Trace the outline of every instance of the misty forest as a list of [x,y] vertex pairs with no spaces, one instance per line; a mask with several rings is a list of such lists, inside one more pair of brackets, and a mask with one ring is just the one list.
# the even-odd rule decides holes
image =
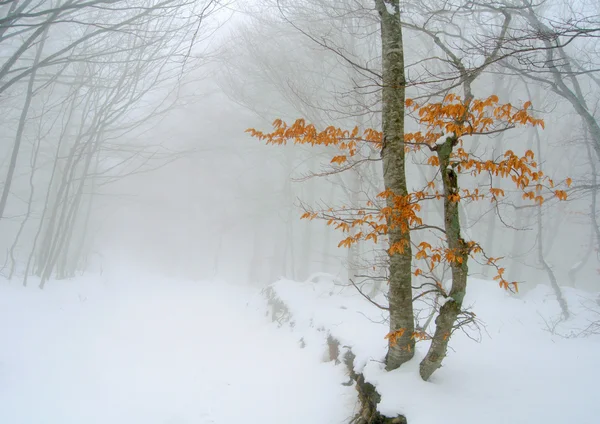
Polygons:
[[600,2],[589,0],[0,0],[0,423],[11,424],[295,424],[505,424],[590,424],[599,422],[600,406],[595,393],[600,375]]

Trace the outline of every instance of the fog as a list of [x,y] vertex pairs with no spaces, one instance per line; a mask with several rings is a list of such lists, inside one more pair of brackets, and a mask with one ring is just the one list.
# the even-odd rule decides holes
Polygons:
[[[328,272],[343,278],[356,266],[346,252],[336,247],[343,236],[320,222],[299,221],[301,206],[353,204],[382,185],[379,165],[347,175],[304,178],[322,171],[334,154],[327,147],[267,146],[243,132],[250,127],[267,130],[275,117],[290,120],[303,117],[321,127],[332,124],[346,128],[380,126],[378,91],[374,80],[379,64],[377,18],[368,2],[283,4],[264,2],[229,3],[169,1],[145,8],[122,8],[119,2],[99,2],[97,6],[76,7],[80,2],[56,2],[55,9],[14,1],[2,5],[2,166],[5,200],[2,222],[3,275],[24,279],[27,274],[63,278],[118,262],[178,277],[268,283],[280,277],[303,279],[315,272]],[[583,71],[567,84],[582,93],[584,116],[567,93],[563,97],[549,89],[553,76],[535,69],[537,53],[525,53],[516,61],[509,58],[492,65],[473,82],[477,98],[495,94],[516,104],[531,100],[546,126],[537,152],[532,130],[516,129],[475,142],[474,152],[535,149],[547,174],[559,182],[570,176],[578,187],[564,205],[552,202],[542,210],[542,254],[562,284],[595,289],[598,264],[597,220],[595,186],[597,158],[586,121],[594,118],[598,95],[594,38],[580,36],[561,52]],[[489,205],[470,206],[462,226],[494,256],[503,256],[512,279],[522,281],[549,281],[539,257],[534,209],[514,209],[521,203],[516,193],[496,208]],[[418,26],[417,9],[407,5],[406,52],[410,82],[407,97],[422,97],[453,82],[451,72],[428,35],[411,28]],[[484,43],[496,28],[482,23],[462,35]],[[457,44],[449,44],[470,66],[479,66],[480,55]],[[415,166],[409,168],[409,184],[417,188],[425,174]],[[558,2],[542,13],[569,16]],[[595,7],[581,3],[570,12],[574,17]],[[372,247],[365,244],[358,256],[368,255]],[[37,16],[16,13],[31,9]],[[407,121],[408,129],[417,129],[414,122]],[[110,31],[96,30],[114,25]]]
[[[41,397],[60,379],[60,388],[40,406],[44,422],[129,422],[184,423],[237,422],[247,417],[228,405],[279,404],[247,422],[279,422],[389,422],[395,416],[419,424],[442,422],[435,414],[465,401],[475,405],[460,423],[518,422],[506,407],[515,379],[528,380],[515,408],[518,417],[539,417],[526,422],[564,422],[564,415],[534,415],[565,401],[564,411],[582,414],[577,422],[594,422],[594,391],[599,328],[600,214],[598,201],[600,161],[600,4],[586,0],[413,1],[379,0],[0,0],[0,291],[0,338],[15,348],[0,358],[0,421],[41,423],[23,397],[33,389]],[[91,400],[119,385],[121,397],[138,399],[112,415],[94,415],[100,405],[82,406],[76,415],[64,401],[93,380]],[[190,389],[185,399],[155,390],[147,371],[163,368],[153,381]],[[496,422],[489,418],[492,397],[473,387],[498,391]],[[281,388],[298,379],[305,405]],[[211,397],[220,410],[197,409],[196,398]],[[303,366],[289,368],[278,349]],[[142,395],[137,384],[140,374],[149,379]],[[165,412],[143,409],[164,403]],[[573,350],[578,360],[560,359]],[[258,391],[253,385],[267,374]]]

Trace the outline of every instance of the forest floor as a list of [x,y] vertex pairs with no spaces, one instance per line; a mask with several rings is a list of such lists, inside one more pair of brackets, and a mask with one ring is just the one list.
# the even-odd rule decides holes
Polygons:
[[227,284],[172,281],[144,275],[123,273],[118,276],[87,276],[68,281],[51,281],[42,292],[33,281],[26,289],[17,281],[0,280],[0,423],[13,424],[308,424],[343,424],[349,421],[356,409],[356,390],[341,384],[349,380],[344,366],[324,361],[325,335],[329,331],[358,355],[355,364],[384,393],[381,409],[389,413],[404,413],[412,424],[516,424],[593,424],[600,414],[596,388],[600,377],[600,336],[574,337],[598,312],[584,313],[596,298],[571,289],[565,290],[570,305],[582,314],[555,329],[562,335],[552,334],[546,328],[558,314],[558,308],[550,290],[542,285],[517,299],[498,289],[495,283],[473,279],[468,300],[482,321],[477,343],[469,338],[475,334],[456,333],[445,366],[427,383],[420,381],[416,370],[427,343],[420,345],[415,360],[393,373],[382,373],[381,357],[385,352],[386,325],[381,321],[381,311],[366,302],[355,290],[326,279],[301,283],[282,280],[272,287],[291,312],[294,327],[270,323],[264,298],[255,288]]
[[34,286],[24,289],[19,282],[0,281],[0,424],[206,424],[343,423],[352,415],[356,391],[339,383],[347,380],[342,368],[323,362],[298,346],[297,340],[274,326],[260,313],[246,305],[256,291],[229,285],[160,281],[147,277],[125,276],[119,281],[103,282],[101,278],[86,277],[64,282],[51,281],[43,291]]

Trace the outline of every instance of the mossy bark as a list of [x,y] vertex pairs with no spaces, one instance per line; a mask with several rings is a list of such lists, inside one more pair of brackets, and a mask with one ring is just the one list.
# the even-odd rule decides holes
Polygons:
[[[383,135],[382,157],[384,182],[385,188],[399,196],[404,196],[408,193],[405,173],[404,118],[405,90],[404,55],[399,0],[376,0],[375,5],[380,17],[382,50],[382,113]],[[407,223],[388,220],[390,245],[402,245],[403,251],[389,256],[389,288],[390,332],[404,331],[403,335],[389,345],[386,360],[386,369],[393,370],[410,360],[414,354],[414,317],[412,299],[412,288],[411,267],[412,253]],[[388,206],[394,208],[393,199],[388,199]]]
[[468,257],[469,251],[467,245],[461,236],[459,213],[459,202],[451,197],[459,192],[457,175],[450,165],[450,157],[452,150],[458,141],[456,137],[448,137],[444,143],[436,147],[437,153],[439,159],[444,191],[444,226],[449,250],[453,252],[455,259],[450,262],[452,277],[452,284],[448,299],[442,306],[436,321],[436,329],[429,349],[425,357],[420,364],[420,374],[423,380],[428,380],[433,373],[439,368],[446,355],[448,344],[458,316],[461,311],[464,297],[466,292],[468,269]]

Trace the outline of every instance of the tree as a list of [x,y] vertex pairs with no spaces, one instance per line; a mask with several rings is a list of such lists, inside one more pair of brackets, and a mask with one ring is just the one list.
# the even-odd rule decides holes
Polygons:
[[[418,121],[427,130],[406,134],[398,143],[402,149],[416,155],[425,153],[424,164],[435,167],[437,176],[420,191],[399,193],[387,187],[378,197],[386,200],[386,207],[376,207],[371,201],[360,209],[340,208],[305,212],[302,218],[321,218],[345,233],[349,233],[351,228],[360,228],[359,232],[342,240],[340,246],[349,247],[358,240],[376,240],[381,237],[389,237],[389,256],[406,255],[406,240],[411,232],[432,231],[437,234],[434,244],[425,241],[415,246],[416,253],[408,258],[412,276],[426,279],[422,286],[426,289],[416,297],[433,292],[440,294],[444,300],[436,319],[436,329],[433,335],[416,332],[410,327],[391,330],[387,336],[391,347],[397,346],[402,338],[433,340],[428,352],[421,363],[420,374],[425,381],[441,366],[452,333],[463,324],[473,320],[473,316],[461,308],[467,287],[468,263],[470,258],[482,259],[496,270],[495,279],[503,289],[518,291],[518,282],[508,282],[504,276],[505,269],[498,264],[499,258],[488,257],[476,241],[466,239],[461,232],[459,204],[487,199],[494,203],[505,196],[505,185],[492,185],[488,188],[468,187],[468,181],[481,174],[493,175],[512,182],[525,198],[541,205],[551,194],[561,200],[565,200],[568,194],[539,169],[531,149],[519,156],[509,149],[498,157],[486,159],[474,157],[465,150],[465,138],[483,136],[518,126],[543,126],[543,121],[530,115],[531,102],[526,102],[521,109],[508,104],[500,104],[497,95],[481,100],[449,94],[440,102],[419,105],[409,99],[405,105],[418,117]],[[269,133],[248,129],[251,135],[270,144],[285,144],[289,141],[300,144],[336,146],[344,153],[331,159],[341,166],[354,155],[360,144],[369,143],[386,149],[385,133],[370,129],[359,135],[358,127],[348,130],[332,127],[319,131],[311,124],[300,119],[289,125],[277,119],[274,123],[274,131]],[[422,221],[420,212],[424,205],[436,201],[443,201],[444,213],[442,226]],[[452,269],[452,280],[449,289],[431,277],[431,271],[444,262]],[[391,316],[395,307],[390,298],[388,309]],[[394,238],[390,235],[398,233],[403,237]]]
[[[541,100],[539,94],[535,99],[537,105],[542,107],[547,103],[548,116],[559,113],[557,107],[564,114],[571,110],[580,118],[585,129],[582,136],[573,131],[559,140],[557,145],[573,159],[581,160],[582,153],[589,149],[597,153],[588,159],[597,162],[600,143],[597,136],[600,132],[597,113],[597,94],[599,67],[597,43],[600,26],[593,6],[582,3],[564,3],[560,1],[534,2],[527,0],[486,2],[479,1],[451,2],[440,5],[436,2],[416,6],[422,13],[405,16],[405,27],[429,35],[446,56],[430,59],[437,62],[446,62],[448,68],[456,68],[454,72],[437,73],[428,77],[449,84],[461,84],[462,68],[475,76],[487,67],[498,77],[517,84],[529,92],[529,86],[544,87],[543,95],[547,101]],[[595,177],[583,173],[573,176],[577,183],[569,191],[574,200],[585,191],[594,210],[597,186],[593,182]],[[538,220],[535,214],[523,217],[527,209],[517,206],[518,221]],[[600,234],[597,219],[591,211],[590,221],[593,233]],[[557,280],[550,268],[542,260],[541,269],[548,273],[550,281]],[[579,270],[587,261],[576,256],[572,270]],[[523,240],[519,232],[514,232],[514,245]],[[512,207],[519,202],[517,198],[503,204]],[[558,285],[552,284],[560,299]],[[498,218],[502,221],[501,210],[497,209]],[[466,21],[478,24],[464,25]],[[537,133],[530,131],[531,138]],[[560,258],[564,262],[564,252]],[[554,219],[561,219],[555,214]]]
[[[165,0],[141,1],[109,0],[57,0],[53,2],[32,2],[27,0],[7,2],[0,5],[0,45],[6,54],[0,65],[0,106],[3,110],[2,120],[7,129],[0,137],[11,141],[0,201],[0,224],[8,235],[2,243],[9,243],[10,278],[22,264],[26,282],[30,271],[41,278],[41,288],[53,274],[59,278],[71,277],[84,261],[89,244],[88,226],[99,188],[128,176],[149,171],[182,157],[186,152],[174,151],[149,142],[142,136],[180,101],[179,90],[191,71],[196,70],[200,63],[192,49],[205,39],[206,18],[222,6],[218,1]],[[14,238],[9,238],[14,221],[18,224]],[[12,118],[18,123],[13,132],[10,123]],[[29,253],[28,257],[18,257],[22,251]],[[25,164],[29,153],[31,166]],[[24,206],[20,199],[28,199]]]
[[[379,48],[376,37],[370,35],[378,29],[379,24],[372,10],[358,8],[355,0],[341,0],[333,3],[321,0],[294,2],[262,0],[248,5],[246,20],[237,26],[220,50],[225,72],[220,73],[219,84],[231,99],[254,113],[267,124],[275,114],[288,120],[300,115],[320,126],[328,121],[344,126],[357,123],[376,127],[381,116],[370,107],[379,102],[379,89],[373,90],[372,75],[343,59],[339,51],[352,58],[377,57]],[[320,197],[329,198],[343,196],[352,204],[372,192],[381,192],[381,166],[373,161],[371,168],[363,167],[347,173],[330,174],[315,170],[322,157],[329,157],[333,152],[323,149],[284,150],[280,151],[283,174],[298,173],[302,176],[293,179],[294,184],[287,183],[280,200],[290,196],[291,200],[278,207],[291,214],[295,212],[294,197],[313,204]],[[294,237],[287,237],[285,250],[297,252],[295,276],[314,268],[316,257],[320,262],[324,256],[333,272],[339,272],[337,261],[342,262],[350,279],[370,272],[362,266],[376,253],[367,251],[356,245],[341,259],[331,239],[336,235],[327,229],[304,228],[299,232],[298,223],[285,219],[285,228],[271,233],[270,245],[280,246],[284,234],[295,233]],[[318,187],[313,179],[324,173],[327,183],[321,180]],[[379,155],[379,152],[364,151],[365,155]],[[324,251],[316,251],[315,246],[326,246]],[[285,249],[277,247],[278,253]]]
[[[449,93],[440,101],[419,106],[415,101],[407,100],[406,105],[428,131],[404,134],[406,80],[399,1],[374,1],[380,18],[382,59],[381,83],[382,101],[382,132],[369,128],[361,134],[358,126],[349,131],[331,126],[321,131],[301,119],[290,125],[278,119],[274,123],[274,132],[266,133],[250,129],[251,134],[268,143],[283,144],[293,139],[294,143],[337,147],[347,154],[334,156],[331,161],[343,170],[354,169],[366,161],[354,158],[364,145],[377,146],[381,153],[385,190],[377,196],[385,205],[370,200],[363,209],[352,205],[334,209],[307,210],[302,217],[327,219],[328,223],[350,234],[339,245],[350,248],[359,241],[387,239],[389,260],[385,265],[388,271],[390,328],[386,368],[391,371],[413,357],[415,339],[432,338],[431,347],[421,365],[421,377],[426,380],[440,367],[445,356],[451,332],[462,325],[473,321],[473,316],[462,310],[462,302],[466,292],[469,257],[479,255],[486,259],[485,263],[495,268],[500,287],[517,291],[517,282],[509,283],[504,276],[504,269],[496,264],[497,259],[487,257],[478,243],[466,239],[461,232],[460,204],[488,198],[495,202],[504,195],[504,189],[496,186],[499,182],[493,177],[510,177],[526,198],[541,203],[545,200],[540,191],[548,180],[539,172],[531,150],[520,156],[508,150],[505,155],[484,160],[476,159],[463,148],[463,137],[498,133],[517,125],[542,125],[542,121],[529,115],[530,101],[521,109],[515,109],[509,104],[501,105],[496,95],[483,100],[474,100],[472,84],[488,66],[499,59],[511,17],[501,12],[502,22],[492,50],[484,55],[483,65],[470,68],[433,30],[413,25],[414,29],[425,32],[443,52],[456,72],[446,78],[454,86],[463,85],[465,98]],[[426,145],[433,154],[426,162],[436,168],[435,177],[429,180],[422,191],[410,193],[406,188],[406,151],[419,151]],[[442,300],[436,323],[435,335],[428,335],[421,329],[415,331],[413,301],[432,293]],[[443,199],[443,220],[441,224],[424,222],[419,213],[422,203]],[[460,190],[459,175],[464,172],[476,176],[489,173],[492,182],[487,192],[476,188]],[[424,231],[440,232],[436,246],[425,240],[416,245],[410,234]],[[445,289],[435,275],[437,266],[449,266],[452,276],[452,286]],[[413,298],[413,274],[416,279],[427,279],[416,289],[422,291]],[[428,261],[428,268],[414,267],[413,261]],[[553,190],[561,200],[567,197],[564,190]]]
[[[382,73],[382,118],[381,153],[385,190],[404,199],[408,193],[406,180],[404,138],[405,68],[402,29],[400,18],[400,5],[398,0],[392,1],[376,0],[375,5],[380,17],[381,27]],[[394,215],[386,216],[390,248],[389,269],[389,290],[390,334],[396,334],[395,339],[390,343],[386,360],[386,369],[391,370],[395,369],[412,358],[414,354],[414,316],[412,302],[411,260],[412,250],[408,228],[410,224],[408,215],[401,213],[396,215],[400,222],[394,222]],[[395,208],[395,197],[390,196],[386,198],[388,208]]]
[[[600,159],[600,122],[597,105],[600,100],[597,94],[600,83],[600,59],[597,42],[600,31],[600,23],[597,12],[597,6],[576,3],[564,5],[560,18],[555,17],[544,3],[537,4],[528,0],[521,0],[517,9],[506,5],[507,12],[523,22],[519,37],[514,39],[515,49],[523,52],[504,59],[501,64],[505,69],[518,75],[526,81],[545,87],[559,99],[568,104],[582,122],[583,132],[582,143],[586,153],[591,171],[577,178],[577,183],[570,191],[573,197],[585,195],[589,200],[590,206],[589,221],[593,235],[584,257],[579,259],[569,270],[569,277],[574,283],[574,275],[584,266],[593,250],[600,253],[600,222],[596,212],[598,187],[597,180],[597,164]],[[568,316],[566,305],[557,290],[557,279],[551,268],[543,258],[542,247],[538,246],[540,260],[551,281],[563,310],[563,315]],[[537,219],[541,220],[539,213]],[[595,247],[593,242],[595,236]]]

